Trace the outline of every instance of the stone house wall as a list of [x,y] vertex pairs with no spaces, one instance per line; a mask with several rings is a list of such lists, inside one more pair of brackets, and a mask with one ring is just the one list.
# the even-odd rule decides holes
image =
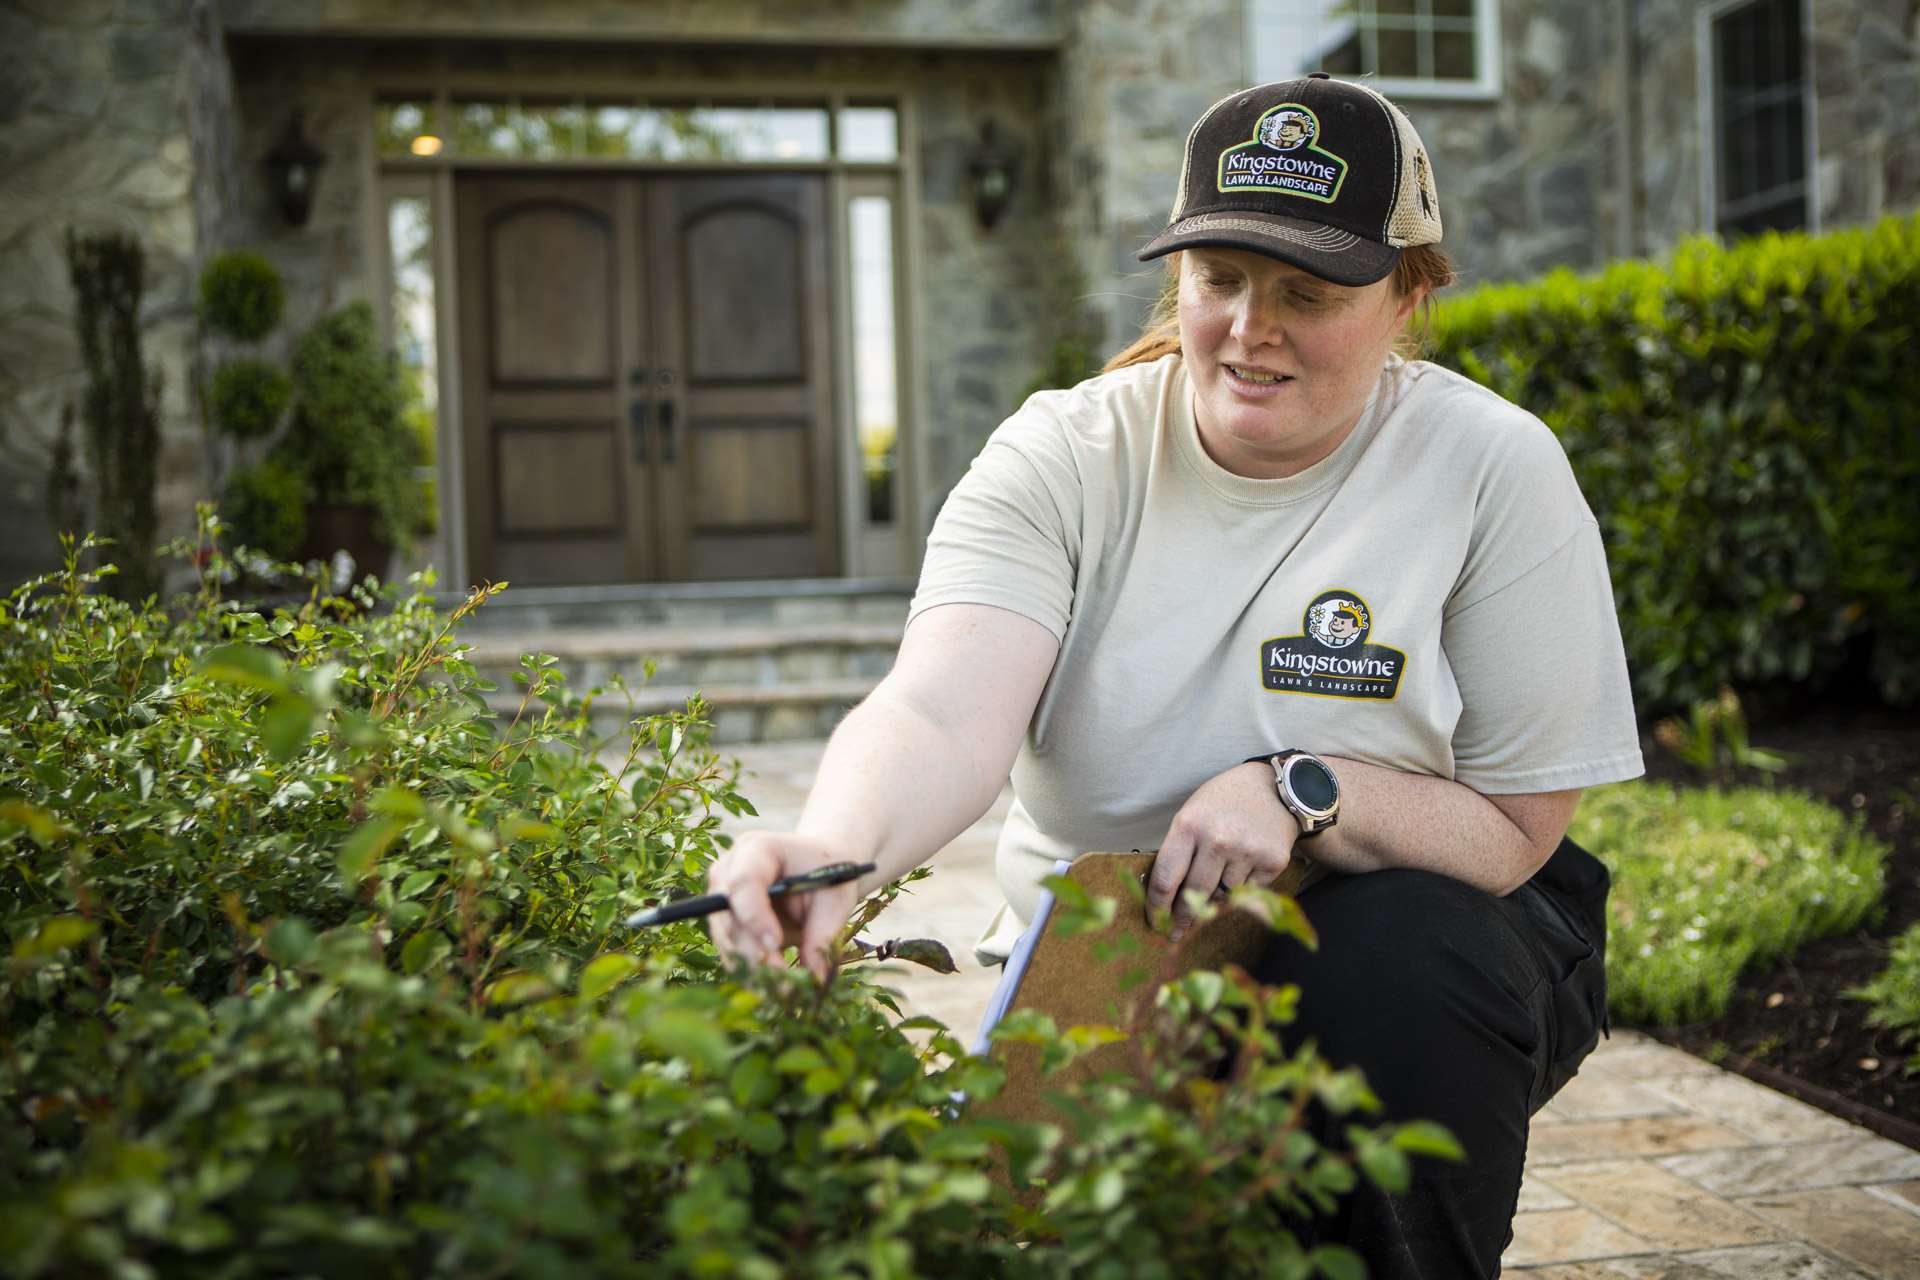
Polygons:
[[203,243],[196,208],[196,138],[191,121],[218,100],[218,77],[207,70],[213,46],[205,6],[181,0],[25,0],[0,11],[0,301],[0,582],[12,582],[50,566],[55,558],[46,505],[46,459],[67,405],[76,401],[83,383],[65,246],[66,231],[122,231],[138,237],[146,251],[144,313],[145,357],[164,382],[157,500],[162,514],[162,537],[178,532],[203,491],[200,436],[190,402],[195,261]]
[[[920,484],[929,513],[1042,365],[1051,341],[1085,323],[1110,350],[1131,336],[1160,287],[1161,269],[1132,255],[1165,221],[1187,127],[1208,103],[1248,81],[1247,0],[669,0],[617,7],[590,0],[19,0],[0,14],[0,582],[43,568],[52,556],[44,509],[46,451],[80,376],[62,239],[66,226],[127,228],[148,245],[147,354],[166,382],[160,498],[164,537],[189,527],[193,501],[211,491],[219,450],[204,439],[190,391],[206,359],[193,325],[193,280],[208,254],[227,247],[259,248],[287,275],[289,315],[267,352],[279,356],[325,310],[378,291],[371,84],[415,69],[448,67],[508,84],[571,74],[748,85],[759,79],[873,86],[909,98],[918,124],[913,329],[922,369]],[[1702,228],[1696,83],[1703,0],[1502,0],[1502,93],[1492,102],[1401,99],[1433,150],[1450,248],[1470,283],[1663,251]],[[1920,0],[1811,0],[1821,226],[1837,226],[1920,205]],[[270,206],[262,165],[296,105],[328,158],[310,225],[289,230]],[[1016,194],[1006,221],[984,232],[972,214],[970,161],[988,118],[1019,157]]]

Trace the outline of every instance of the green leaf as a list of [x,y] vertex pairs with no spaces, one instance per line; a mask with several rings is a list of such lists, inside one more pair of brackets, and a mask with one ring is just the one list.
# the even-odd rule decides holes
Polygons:
[[640,963],[632,954],[612,953],[597,958],[588,964],[582,972],[580,983],[580,995],[583,1001],[593,1001],[640,969]]
[[1356,1153],[1360,1166],[1370,1180],[1385,1190],[1396,1192],[1404,1190],[1410,1181],[1410,1164],[1406,1154],[1392,1146],[1376,1142],[1368,1142],[1361,1145]]
[[770,1103],[777,1094],[778,1082],[767,1055],[756,1052],[745,1056],[734,1067],[730,1080],[730,1087],[733,1098],[740,1107],[749,1109],[763,1107]]
[[1391,1144],[1400,1150],[1413,1154],[1427,1155],[1456,1160],[1465,1160],[1466,1153],[1445,1127],[1430,1121],[1412,1121],[1399,1126],[1390,1139]]
[[263,713],[260,732],[262,741],[272,759],[284,763],[298,754],[310,738],[316,708],[304,697],[292,696],[275,698]]
[[13,953],[17,959],[30,960],[52,955],[77,945],[93,935],[98,927],[95,923],[73,915],[55,916],[45,922],[32,938],[16,943]]
[[418,974],[432,967],[452,951],[452,943],[439,929],[424,929],[410,937],[402,949],[401,962],[403,971],[409,974]]
[[524,972],[506,974],[489,985],[486,990],[488,1003],[498,1006],[524,1003],[554,994],[556,990],[552,983],[543,975]]
[[644,1025],[644,1033],[649,1041],[669,1057],[700,1067],[708,1074],[717,1074],[725,1069],[730,1055],[728,1042],[722,1031],[707,1017],[687,1010],[666,1010],[655,1015]]
[[[429,869],[412,872],[404,879],[396,893],[396,897],[402,899],[412,898],[423,891],[441,877],[441,871]],[[430,829],[436,834],[438,829]]]
[[312,954],[316,941],[316,935],[306,921],[297,917],[286,917],[274,923],[266,932],[265,941],[269,953],[275,962],[288,966],[298,966]]
[[804,1045],[797,1045],[789,1048],[781,1053],[773,1063],[774,1069],[784,1074],[803,1074],[826,1066],[826,1060],[816,1048]]
[[1367,1270],[1363,1259],[1359,1254],[1344,1246],[1329,1244],[1315,1247],[1308,1256],[1308,1260],[1317,1271],[1328,1280],[1366,1280]]
[[351,834],[338,851],[337,864],[343,879],[350,888],[355,887],[371,873],[378,860],[403,828],[403,823],[394,817],[376,817],[365,822]]
[[264,646],[233,644],[219,648],[202,659],[197,668],[200,674],[214,680],[274,694],[289,693],[284,660]]

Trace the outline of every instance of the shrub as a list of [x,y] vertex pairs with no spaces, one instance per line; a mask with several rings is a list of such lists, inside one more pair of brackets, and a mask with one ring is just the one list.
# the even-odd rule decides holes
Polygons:
[[284,415],[292,396],[292,382],[284,371],[264,361],[250,358],[231,361],[220,366],[212,376],[209,389],[210,415],[216,428],[238,439],[254,439],[270,434]]
[[1866,1021],[1871,1025],[1892,1029],[1897,1042],[1917,1050],[1904,1065],[1906,1074],[1920,1074],[1920,923],[1906,929],[1894,942],[1887,966],[1865,985],[1849,990],[1846,994],[1873,1004]]
[[[76,322],[85,376],[79,418],[90,483],[88,507],[115,549],[119,572],[110,589],[127,600],[138,600],[161,587],[154,551],[157,517],[155,498],[160,440],[161,377],[144,358],[141,324],[145,258],[137,239],[114,233],[82,235],[69,228],[65,247],[76,304]],[[69,452],[57,453],[52,486],[57,489],[78,483]]]
[[256,252],[230,251],[214,256],[203,269],[199,281],[201,317],[206,324],[222,336],[244,342],[258,342],[278,324],[284,312],[285,292],[281,277],[270,261]]
[[[829,1276],[1155,1274],[1154,1259],[1217,1259],[1225,1275],[1355,1275],[1351,1253],[1299,1246],[1286,1227],[1365,1175],[1393,1185],[1412,1155],[1450,1149],[1430,1125],[1349,1129],[1349,1147],[1323,1147],[1300,1124],[1311,1100],[1344,1119],[1369,1109],[1364,1083],[1274,1039],[1293,996],[1210,973],[1168,987],[1138,1041],[1156,1069],[1150,1091],[1102,1083],[1069,1091],[1069,1131],[971,1118],[953,1096],[990,1097],[1002,1074],[929,1022],[901,1023],[859,965],[824,987],[800,971],[722,971],[695,924],[630,935],[618,923],[631,910],[696,886],[717,846],[718,810],[745,810],[730,774],[706,748],[697,710],[638,720],[624,743],[592,740],[590,707],[537,655],[522,661],[522,711],[497,732],[453,628],[495,588],[442,618],[419,592],[400,600],[322,594],[268,614],[219,598],[230,565],[214,550],[193,610],[177,618],[98,597],[72,549],[65,572],[22,585],[0,603],[0,928],[10,949],[0,1005],[0,1252],[18,1274]],[[1230,1028],[1239,1038],[1233,1073],[1219,1083],[1195,1076],[1190,1060],[1216,1057]],[[997,1160],[1046,1192],[1029,1207],[983,1171]],[[1063,1059],[1086,1037],[1029,1026],[1024,1033]],[[219,546],[218,522],[203,512],[200,546]]]
[[246,545],[276,560],[289,560],[296,555],[306,536],[306,509],[312,494],[304,476],[272,458],[252,466],[237,469],[229,476],[224,498],[237,545]]
[[426,524],[426,496],[414,473],[421,458],[416,440],[406,423],[408,392],[395,359],[381,348],[373,308],[363,301],[350,304],[320,320],[301,342],[294,363],[295,408],[292,424],[276,456],[305,473],[313,488],[316,503],[369,503],[375,508],[380,535],[396,547],[405,547]]
[[1621,262],[1589,277],[1559,271],[1531,284],[1488,286],[1447,302],[1435,317],[1433,356],[1537,413],[1559,434],[1604,534],[1637,703],[1648,713],[1708,699],[1719,686],[1788,681],[1815,693],[1852,680],[1899,704],[1920,693],[1920,598],[1912,549],[1920,540],[1920,505],[1911,500],[1920,475],[1920,362],[1911,357],[1920,333],[1920,218],[1907,217],[1820,237],[1766,235],[1725,249],[1705,241],[1685,245],[1667,263]]
[[1607,957],[1610,1010],[1632,1022],[1671,1026],[1723,1014],[1739,973],[1791,954],[1801,943],[1847,931],[1861,922],[1880,900],[1886,848],[1839,811],[1799,793],[1755,788],[1678,790],[1659,784],[1629,783],[1596,790],[1585,795],[1568,834],[1606,861],[1614,876]]

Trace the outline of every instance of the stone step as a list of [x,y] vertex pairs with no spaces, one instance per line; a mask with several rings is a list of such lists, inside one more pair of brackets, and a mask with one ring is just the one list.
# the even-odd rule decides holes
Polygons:
[[[715,745],[826,738],[840,719],[878,684],[878,676],[782,682],[778,684],[715,685],[703,687],[651,685],[635,690],[631,711],[625,698],[609,695],[597,700],[592,712],[597,732],[614,734],[630,717],[681,710],[697,692],[707,700]],[[522,703],[523,691],[519,685],[505,684],[486,698],[490,708],[503,723],[511,719]]]
[[[633,628],[713,628],[739,626],[789,626],[852,623],[903,623],[913,587],[911,579],[818,579],[534,588],[508,588],[470,616],[461,633],[472,640],[487,632],[536,632]],[[450,594],[436,600],[444,609],[455,607],[465,596]]]
[[571,628],[548,631],[480,632],[462,637],[471,647],[467,657],[487,676],[506,684],[524,654],[540,652],[558,658],[570,684],[580,690],[607,682],[617,673],[633,688],[646,683],[645,664],[650,660],[656,667],[651,683],[660,686],[760,685],[852,678],[876,680],[889,670],[904,629],[898,621],[690,628]]

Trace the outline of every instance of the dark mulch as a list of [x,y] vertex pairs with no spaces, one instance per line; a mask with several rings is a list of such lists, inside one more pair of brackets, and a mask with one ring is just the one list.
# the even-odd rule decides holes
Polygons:
[[[1868,707],[1809,713],[1757,712],[1751,735],[1754,744],[1792,756],[1777,784],[1804,790],[1850,812],[1863,814],[1868,829],[1890,847],[1883,912],[1853,933],[1813,943],[1769,971],[1745,974],[1725,1016],[1678,1028],[1643,1028],[1650,1034],[1920,1148],[1920,1074],[1907,1076],[1902,1068],[1914,1050],[1900,1047],[1890,1032],[1866,1025],[1867,1004],[1842,995],[1884,968],[1892,940],[1920,915],[1920,716]],[[1643,743],[1650,777],[1679,784],[1701,782],[1700,774],[1676,760],[1648,737]]]

